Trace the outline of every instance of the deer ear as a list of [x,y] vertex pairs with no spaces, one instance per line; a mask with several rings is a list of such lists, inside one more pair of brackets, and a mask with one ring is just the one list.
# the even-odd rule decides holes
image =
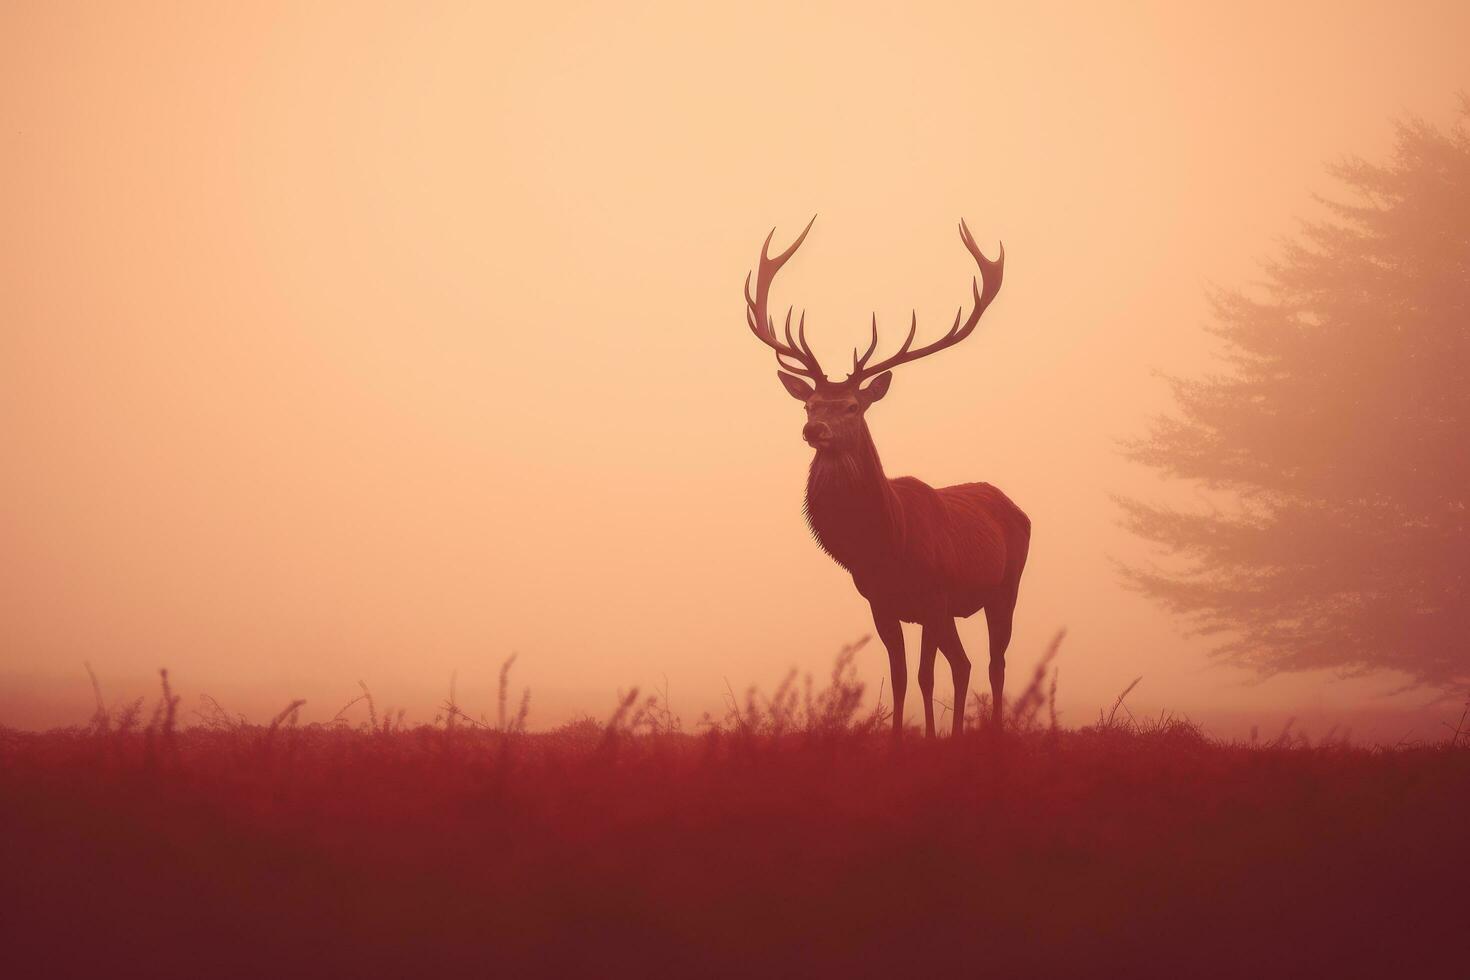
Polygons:
[[778,371],[778,377],[788,392],[795,398],[804,402],[811,398],[814,393],[814,388],[808,383],[797,376]]
[[887,371],[873,378],[869,384],[858,391],[858,396],[864,405],[869,405],[883,398],[887,392],[892,379],[892,371]]

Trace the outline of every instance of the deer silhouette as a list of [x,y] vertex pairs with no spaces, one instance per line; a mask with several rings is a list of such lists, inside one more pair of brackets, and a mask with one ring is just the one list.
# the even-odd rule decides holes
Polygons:
[[1030,520],[1003,492],[988,483],[970,483],[936,489],[913,477],[887,479],[865,419],[866,411],[889,391],[893,368],[960,343],[971,334],[1002,286],[1004,246],[994,262],[984,256],[963,220],[959,226],[961,239],[979,266],[980,278],[972,280],[974,309],[964,318],[962,305],[950,330],[932,343],[913,348],[917,327],[916,313],[900,350],[877,363],[869,363],[878,345],[876,313],[872,322],[872,338],[865,353],[853,352],[853,371],[841,382],[829,382],[806,340],[804,310],[792,335],[792,308],[788,308],[782,338],[766,308],[772,280],[810,233],[815,216],[795,241],[775,258],[768,255],[775,228],[763,244],[752,296],[750,275],[746,279],[747,322],[755,336],[775,351],[780,381],[791,395],[805,404],[807,419],[801,434],[815,451],[808,476],[805,513],[816,542],[852,575],[857,590],[870,604],[876,630],[886,648],[891,669],[894,734],[901,734],[908,673],[901,622],[922,626],[918,679],[925,712],[926,736],[935,735],[933,692],[936,652],[942,652],[950,664],[954,689],[953,734],[962,732],[971,666],[954,621],[985,609],[989,636],[993,723],[998,731],[1001,725],[1006,651],[1012,635],[1013,614],[1030,541]]

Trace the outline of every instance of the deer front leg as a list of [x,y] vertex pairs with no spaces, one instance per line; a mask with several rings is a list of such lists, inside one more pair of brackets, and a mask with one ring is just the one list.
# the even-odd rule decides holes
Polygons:
[[895,736],[901,735],[904,727],[904,704],[907,682],[904,640],[899,619],[895,616],[884,613],[875,607],[873,613],[875,628],[887,651],[889,659],[893,702],[893,732]]
[[921,652],[918,673],[918,681],[925,714],[926,737],[931,738],[935,737],[935,722],[933,704],[934,672],[938,643],[938,634],[932,624],[928,624],[923,627],[921,638]]
[[954,620],[946,615],[937,625],[939,647],[951,665],[954,691],[954,712],[952,734],[958,736],[963,732],[965,702],[968,696],[968,692],[971,664],[961,643]]

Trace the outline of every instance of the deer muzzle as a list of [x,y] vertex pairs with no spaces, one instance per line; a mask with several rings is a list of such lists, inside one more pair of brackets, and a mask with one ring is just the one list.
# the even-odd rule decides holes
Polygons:
[[830,443],[833,438],[832,430],[826,423],[817,421],[809,422],[803,427],[802,434],[805,441],[816,448],[821,448]]

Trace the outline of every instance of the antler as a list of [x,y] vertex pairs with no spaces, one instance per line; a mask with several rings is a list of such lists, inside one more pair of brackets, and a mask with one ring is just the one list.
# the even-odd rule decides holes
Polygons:
[[876,349],[878,340],[876,314],[872,322],[872,339],[866,352],[860,356],[854,348],[854,367],[848,382],[859,382],[903,364],[957,344],[968,337],[1000,289],[1003,277],[1005,253],[1001,243],[998,259],[993,261],[987,259],[980,250],[966,224],[962,219],[959,225],[961,239],[978,264],[980,271],[979,280],[972,279],[974,308],[962,325],[963,306],[958,310],[954,323],[946,334],[934,342],[916,349],[910,349],[917,330],[916,313],[911,315],[911,326],[907,338],[897,353],[871,366],[866,363]]
[[[774,227],[763,244],[761,256],[756,273],[755,296],[751,295],[749,273],[745,283],[745,294],[747,305],[747,322],[755,336],[775,351],[779,365],[784,370],[803,375],[815,382],[826,383],[825,374],[807,343],[804,334],[804,310],[800,318],[796,337],[793,339],[791,320],[794,307],[788,307],[784,328],[785,344],[778,338],[773,318],[767,314],[767,302],[770,287],[775,275],[803,242],[815,220],[815,214],[799,237],[785,250],[773,258],[768,255],[768,249],[775,231]],[[797,361],[799,366],[794,367],[786,361]]]

